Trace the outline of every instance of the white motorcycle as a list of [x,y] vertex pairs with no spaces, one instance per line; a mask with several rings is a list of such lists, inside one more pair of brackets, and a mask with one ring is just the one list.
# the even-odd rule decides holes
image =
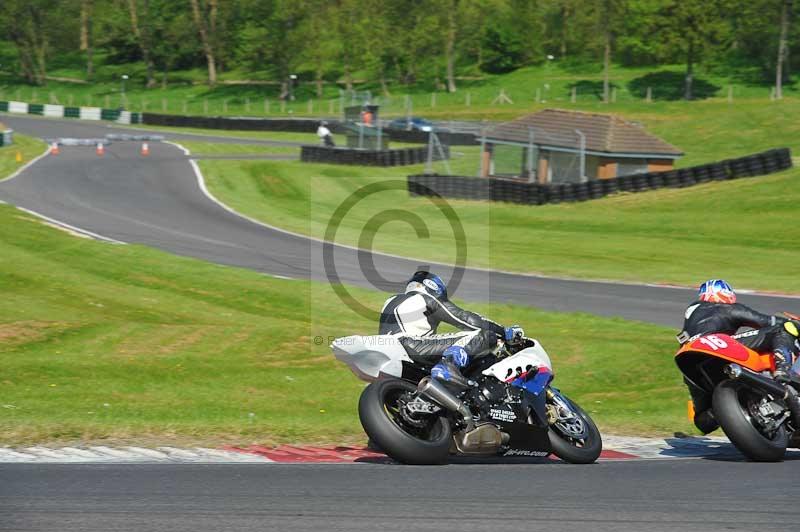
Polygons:
[[554,376],[549,356],[536,340],[527,338],[513,345],[499,341],[495,352],[478,358],[463,373],[469,381],[469,388],[457,390],[429,376],[430,368],[412,362],[398,336],[390,335],[352,336],[336,339],[331,346],[336,358],[348,365],[356,376],[370,383],[359,398],[359,415],[363,428],[373,442],[395,460],[408,464],[441,464],[447,462],[450,454],[467,455],[546,456],[552,453],[570,463],[593,463],[602,451],[602,437],[588,414],[551,384]]

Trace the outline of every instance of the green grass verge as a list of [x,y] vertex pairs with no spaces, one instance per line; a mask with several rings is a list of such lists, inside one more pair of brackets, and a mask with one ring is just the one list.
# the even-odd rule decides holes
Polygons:
[[[800,260],[800,250],[791,227],[800,197],[797,185],[797,169],[769,176],[706,184],[686,189],[669,189],[637,194],[622,194],[591,202],[533,207],[489,202],[449,201],[466,232],[469,265],[505,270],[590,278],[695,285],[706,278],[723,277],[742,288],[800,293],[800,283],[794,267]],[[280,227],[322,238],[336,208],[359,187],[403,179],[421,167],[380,169],[305,164],[300,162],[206,161],[200,162],[211,193],[234,209]],[[423,198],[410,198],[402,187],[374,194],[363,200],[342,219],[336,238],[341,244],[364,245],[364,237],[374,237],[373,248],[397,254],[453,263],[457,252],[449,222],[435,203]],[[417,239],[407,222],[391,221],[381,227],[372,216],[391,209],[405,210],[420,216],[430,228],[430,235]]]
[[181,140],[179,144],[190,150],[192,155],[282,155],[297,155],[299,158],[300,147],[254,144],[239,144]]
[[23,165],[44,152],[46,145],[43,141],[15,133],[13,145],[0,147],[0,181],[13,173]]
[[[363,439],[355,408],[363,384],[332,358],[326,345],[317,345],[312,338],[374,332],[377,324],[348,312],[325,284],[271,278],[249,271],[178,257],[141,246],[118,246],[72,237],[8,206],[0,207],[0,243],[0,363],[4,369],[0,382],[0,444],[12,445],[39,442],[114,442],[204,444],[305,441],[357,441]],[[689,430],[684,416],[686,395],[671,356],[674,345],[673,331],[656,326],[577,314],[561,314],[505,305],[478,305],[474,307],[506,323],[519,322],[543,342],[553,357],[559,385],[592,412],[605,431],[665,434],[675,430]],[[378,310],[385,295],[356,289],[357,298]]]

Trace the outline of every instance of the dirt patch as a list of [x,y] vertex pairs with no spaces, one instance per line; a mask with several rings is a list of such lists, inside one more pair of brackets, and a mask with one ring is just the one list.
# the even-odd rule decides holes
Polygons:
[[32,321],[17,321],[19,322],[0,323],[0,349],[19,345],[40,340],[48,336],[51,332],[65,328],[65,324],[56,322]]

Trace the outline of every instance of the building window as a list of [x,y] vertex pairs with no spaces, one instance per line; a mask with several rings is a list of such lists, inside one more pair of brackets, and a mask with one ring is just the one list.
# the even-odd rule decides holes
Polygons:
[[557,152],[551,151],[548,155],[548,181],[551,183],[578,183],[582,181],[580,174],[580,157],[578,154],[563,152]]
[[646,159],[618,159],[617,176],[623,176],[635,174],[648,173],[648,164]]

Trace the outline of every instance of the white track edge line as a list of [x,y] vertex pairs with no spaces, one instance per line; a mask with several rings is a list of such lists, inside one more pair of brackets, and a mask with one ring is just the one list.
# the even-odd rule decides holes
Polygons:
[[68,230],[91,238],[96,240],[103,241],[114,244],[125,245],[128,243],[118,240],[98,234],[91,231],[80,228],[52,218],[27,208],[15,205],[16,208],[22,211],[40,218],[50,223]]
[[34,164],[49,154],[50,150],[49,145],[44,152],[19,168],[13,173],[9,176],[5,178],[0,179],[0,183],[2,183],[10,181],[18,176],[27,169]]
[[[330,242],[320,238],[287,230],[256,219],[235,210],[215,197],[207,188],[204,177],[197,163],[197,159],[190,159],[189,161],[195,173],[199,187],[208,198],[226,211],[250,222],[275,231],[292,236],[357,251],[367,251],[360,248],[346,244]],[[603,279],[584,279],[573,277],[563,277],[523,272],[517,272],[473,266],[469,266],[465,269],[476,271],[525,277],[533,279],[541,279],[612,285],[644,287],[679,290],[695,290],[693,286],[664,285],[655,283],[640,283],[625,281],[618,281]],[[369,250],[370,254],[405,260],[422,262],[452,268],[455,266],[439,262],[397,255],[379,251]],[[763,292],[745,289],[738,289],[738,291],[750,295],[796,299],[800,299],[800,295]],[[168,142],[184,150],[188,155],[188,150],[177,142]]]

